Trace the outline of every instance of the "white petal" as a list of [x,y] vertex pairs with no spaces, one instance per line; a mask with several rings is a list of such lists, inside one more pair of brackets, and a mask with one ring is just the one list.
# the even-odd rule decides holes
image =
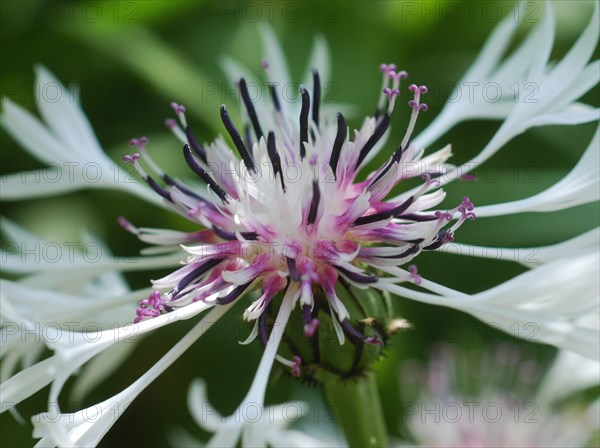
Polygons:
[[48,196],[54,196],[79,190],[90,186],[81,179],[75,179],[76,171],[71,178],[63,172],[60,168],[48,168],[43,169],[14,173],[2,176],[0,180],[2,187],[0,191],[0,198],[7,201],[33,199],[42,198]]
[[476,295],[477,303],[466,307],[466,311],[482,319],[497,323],[503,331],[511,332],[516,327],[522,332],[517,336],[527,339],[540,341],[573,351],[595,360],[599,360],[598,344],[599,328],[588,328],[581,319],[591,315],[597,315],[599,311],[599,257],[597,252],[584,256],[553,262],[527,272],[497,287]]
[[43,244],[47,241],[42,240],[39,236],[35,235],[19,225],[4,217],[0,217],[0,229],[9,241],[22,243],[29,246],[34,245],[39,242]]
[[[51,323],[58,326],[64,323],[77,323],[79,331],[88,324],[94,324],[94,330],[103,325],[110,325],[116,322],[131,321],[134,316],[130,313],[134,311],[131,307],[122,305],[131,305],[143,298],[152,289],[145,289],[131,292],[118,296],[106,298],[102,300],[68,294],[52,290],[35,288],[16,282],[5,280],[0,280],[3,296],[2,310],[4,315],[5,307],[11,305],[23,319],[43,325]],[[100,314],[108,310],[116,311],[105,321],[99,319]]]
[[318,71],[322,87],[327,88],[330,77],[330,52],[325,38],[321,35],[317,35],[315,38],[308,64],[305,70],[306,76],[303,84],[307,86],[312,86],[312,77],[310,73],[312,69],[317,69]]
[[[598,42],[600,27],[600,16],[598,3],[594,1],[594,10],[592,14],[590,22],[575,44],[571,48],[567,54],[554,68],[548,76],[545,82],[548,86],[555,86],[569,84],[582,72],[590,59]],[[557,92],[549,88],[545,94],[549,97]],[[546,99],[543,95],[539,97],[542,102]]]
[[45,128],[42,123],[29,112],[20,106],[5,98],[3,102],[3,112],[0,118],[0,123],[11,137],[15,140],[22,146],[27,149],[30,154],[42,161],[50,164],[65,160],[69,160],[69,154],[67,150],[63,148],[60,141]]
[[[269,25],[261,24],[258,28],[262,44],[269,67],[270,77],[284,87],[290,86],[291,78],[283,50],[280,45],[278,39]],[[285,107],[285,102],[281,105]]]
[[600,150],[600,126],[594,135],[593,139],[581,158],[568,175],[556,184],[544,191],[529,198],[507,203],[476,207],[475,212],[478,217],[485,217],[527,212],[545,212],[565,209],[590,202],[597,201],[600,197]]
[[[244,65],[238,61],[226,56],[221,59],[220,64],[231,85],[235,85],[241,78],[245,79],[249,85],[264,86],[264,83],[260,81],[252,75],[252,72]],[[261,91],[260,96],[261,100],[265,100],[268,95],[268,92]]]
[[574,103],[561,110],[548,114],[540,115],[529,120],[530,127],[534,127],[548,125],[576,125],[591,122],[600,119],[600,109],[578,103]]
[[[493,137],[477,156],[455,170],[451,170],[442,181],[442,185],[454,179],[456,173],[464,173],[486,161],[509,141],[534,126],[554,124],[575,124],[589,121],[597,118],[597,112],[572,106],[573,102],[600,81],[595,63],[588,64],[597,43],[599,24],[597,3],[596,8],[590,24],[565,57],[553,68],[548,64],[543,64],[549,51],[550,38],[553,34],[553,14],[549,5],[544,20],[534,32],[534,37],[527,39],[522,48],[527,47],[530,58],[525,63],[531,75],[540,77],[532,83],[529,78],[517,80],[516,85],[519,90],[518,97],[522,101],[517,101],[508,113],[507,118]],[[476,115],[493,116],[490,110],[502,102],[495,103],[469,104],[470,113],[462,113],[459,102],[449,103],[429,129],[414,142],[420,145],[430,143],[457,122],[469,117],[472,112]],[[485,71],[481,70],[477,79],[464,78],[476,82],[497,82],[492,74],[487,78],[482,78]],[[521,73],[523,67],[515,67],[510,70],[506,66],[501,69],[503,77],[507,73]],[[533,101],[531,97],[531,88],[535,88]],[[515,60],[523,61],[520,54]]]
[[[414,144],[420,147],[428,147],[456,124],[473,114],[479,115],[479,109],[469,99],[469,95],[465,94],[462,90],[466,83],[474,82],[482,83],[494,80],[490,78],[507,49],[519,23],[515,21],[513,15],[509,14],[494,30],[487,40],[475,61],[457,85],[457,89],[449,97],[457,100],[446,103],[442,111],[426,129],[415,138]],[[511,79],[515,79],[515,73],[527,66],[519,59],[515,58],[510,61],[516,65],[510,67]],[[506,116],[510,109],[504,108],[501,114],[494,111],[495,107],[484,107],[481,109],[487,111],[488,115],[495,118],[502,118]],[[525,4],[519,4],[518,8],[522,12]],[[528,55],[525,61],[530,64],[531,59]],[[502,102],[498,102],[497,106],[502,107]],[[487,102],[482,106],[491,106]]]
[[[45,67],[37,65],[36,70],[36,81],[42,94],[38,97],[38,105],[45,122],[49,124],[55,136],[62,142],[70,147],[69,153],[72,157],[76,156],[81,160],[104,160],[105,156],[95,136],[92,128],[78,103],[69,91]],[[56,91],[56,95],[51,94]]]
[[2,402],[2,411],[7,410],[19,403],[47,385],[53,380],[52,372],[56,369],[56,359],[48,358],[38,363],[33,366],[18,373],[0,384],[0,394]]
[[[162,373],[221,317],[228,310],[230,306],[221,306],[213,309],[167,352],[164,356],[136,381],[120,393],[97,405],[91,407],[92,412],[80,411],[73,414],[59,414],[59,418],[51,414],[41,414],[32,418],[34,425],[34,437],[49,437],[56,444],[67,446],[96,446],[132,401],[153,381]],[[61,377],[52,384],[49,403],[56,404],[63,380],[66,376]],[[96,420],[88,415],[97,415],[101,414]],[[93,410],[97,410],[97,414],[93,414]]]
[[498,329],[530,341],[539,341],[579,353],[592,359],[599,359],[598,342],[600,329],[597,323],[590,324],[589,320],[599,314],[600,279],[597,274],[600,267],[600,256],[595,252],[573,258],[563,259],[546,264],[518,276],[498,286],[477,294],[470,296],[457,292],[453,295],[447,294],[438,296],[416,291],[393,284],[380,282],[372,285],[376,288],[394,293],[407,298],[427,303],[455,308],[473,315],[492,326]]
[[517,262],[530,267],[534,267],[542,263],[546,263],[564,258],[579,256],[586,254],[593,251],[597,251],[600,246],[600,228],[595,228],[576,237],[553,245],[540,247],[530,247],[516,248],[475,246],[455,243],[450,243],[438,249],[439,252],[483,258],[507,260]]
[[102,382],[123,365],[126,360],[137,347],[137,341],[135,340],[128,343],[117,344],[109,348],[94,358],[87,364],[83,367],[83,371],[77,376],[70,393],[72,402],[81,403],[91,391],[95,389]]
[[532,61],[527,78],[532,81],[539,81],[545,73],[546,67],[549,61],[550,55],[554,42],[554,33],[555,21],[553,8],[551,2],[545,2],[545,14],[538,29],[540,35],[537,41],[538,44],[536,49],[532,53]]
[[536,395],[542,398],[547,397],[551,397],[555,403],[576,393],[590,387],[595,386],[600,382],[600,363],[569,351],[559,351],[549,371],[544,376],[543,381]]
[[[199,399],[191,403],[191,409],[198,424],[210,430],[214,433],[206,447],[236,447],[241,434],[242,438],[242,446],[266,446],[265,439],[270,425],[263,412],[261,420],[252,422],[239,418],[240,410],[244,410],[247,405],[256,406],[263,411],[264,398],[269,375],[273,364],[291,312],[300,294],[298,284],[290,284],[282,300],[278,314],[251,386],[248,392],[237,410],[231,415],[223,419],[212,409],[206,400],[202,383],[196,383],[194,392]],[[198,400],[201,404],[198,408]],[[206,415],[207,411],[211,414]]]
[[206,383],[201,379],[195,379],[190,386],[187,397],[187,404],[192,416],[197,424],[206,431],[214,432],[218,430],[222,423],[222,416],[213,408],[208,399]]

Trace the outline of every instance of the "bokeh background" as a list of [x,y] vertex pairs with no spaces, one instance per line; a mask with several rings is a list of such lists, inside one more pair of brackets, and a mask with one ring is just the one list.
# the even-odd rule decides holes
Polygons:
[[[79,84],[83,106],[103,147],[117,163],[128,150],[128,139],[147,134],[153,156],[168,172],[182,176],[188,175],[178,144],[162,123],[172,114],[167,104],[174,100],[187,105],[189,121],[202,141],[209,141],[221,132],[218,107],[224,101],[233,109],[240,105],[234,96],[223,97],[226,80],[220,65],[224,56],[231,56],[258,72],[263,55],[256,26],[260,21],[272,27],[285,51],[294,79],[300,82],[315,36],[324,35],[330,47],[334,89],[326,101],[355,105],[355,114],[347,121],[355,128],[374,110],[380,87],[379,63],[393,62],[410,73],[410,81],[430,86],[429,111],[421,115],[416,132],[425,127],[441,109],[453,83],[457,82],[473,61],[488,34],[505,14],[514,14],[514,2],[334,1],[310,2],[94,1],[70,2],[6,1],[1,4],[0,94],[34,111],[33,66],[39,63],[49,68],[62,82]],[[239,346],[249,328],[242,322],[240,306],[189,351],[137,399],[102,442],[103,446],[164,446],[172,428],[183,427],[202,438],[203,433],[194,426],[186,407],[186,393],[191,380],[200,376],[208,382],[210,400],[223,414],[233,411],[250,384],[261,353],[259,345]],[[475,170],[476,181],[448,185],[446,204],[453,205],[467,194],[475,204],[489,204],[527,197],[546,188],[566,174],[587,146],[595,129],[594,124],[575,127],[548,127],[532,130],[508,143],[485,167]],[[125,214],[137,224],[158,227],[189,229],[189,223],[119,192],[85,191],[55,198],[2,204],[2,214],[53,241],[75,241],[84,227],[107,242],[116,255],[136,255],[143,245],[117,225],[117,217]],[[386,350],[386,357],[375,365],[389,432],[396,437],[404,437],[397,365],[408,358],[426,359],[431,348],[441,340],[467,348],[488,347],[507,340],[520,344],[532,356],[546,363],[555,353],[551,347],[511,338],[508,334],[495,331],[463,313],[396,298],[397,314],[412,322],[414,329],[395,337]],[[598,226],[599,211],[597,203],[551,214],[528,214],[480,220],[464,225],[456,237],[459,242],[504,247],[534,247],[558,242]],[[421,255],[416,261],[423,276],[468,293],[483,290],[524,271],[520,264],[437,253]],[[143,372],[194,324],[183,322],[149,335],[109,381],[94,391],[84,404],[93,404],[122,389]],[[498,122],[473,121],[459,125],[431,147],[432,151],[451,141],[456,164],[467,161],[481,149],[497,129]],[[558,26],[553,58],[563,55],[585,27],[592,12],[592,2],[554,2]],[[271,403],[301,396],[318,403],[320,389],[296,381],[276,369],[266,399]],[[40,166],[1,130],[0,160],[3,174]],[[32,446],[30,425],[21,426],[5,413],[1,414],[1,446]],[[410,111],[398,105],[389,142],[400,140]],[[519,30],[519,39],[541,18],[543,4],[531,1],[526,9],[528,21]],[[25,418],[43,410],[46,390],[19,407]],[[128,274],[131,287],[138,288],[167,272]],[[583,98],[587,103],[598,104],[598,88]],[[215,85],[217,94],[208,93]]]

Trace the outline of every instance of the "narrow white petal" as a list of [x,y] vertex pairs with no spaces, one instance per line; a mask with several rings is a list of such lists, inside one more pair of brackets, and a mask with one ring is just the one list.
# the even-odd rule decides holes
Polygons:
[[[490,118],[504,118],[513,107],[504,107],[503,103],[499,102],[493,105],[487,103],[475,105],[462,90],[470,82],[482,83],[492,81],[496,82],[492,75],[506,51],[519,24],[510,13],[494,30],[488,38],[475,61],[459,82],[449,98],[456,98],[456,100],[446,104],[441,112],[425,130],[415,138],[414,144],[420,147],[428,147],[460,121],[473,116],[479,117],[481,115]],[[531,61],[528,53],[524,65],[521,58],[510,58],[510,69],[506,65],[504,70],[510,72],[510,77],[513,82],[518,73],[527,67]],[[520,3],[517,7],[522,15],[524,3]],[[531,45],[532,40],[528,40],[526,44]],[[495,106],[502,108],[500,112]]]
[[549,125],[575,125],[587,123],[600,119],[600,109],[578,103],[574,103],[561,110],[548,114],[540,115],[528,121],[532,128],[533,127]]
[[63,148],[60,141],[46,129],[44,125],[29,112],[20,106],[5,98],[3,102],[3,112],[0,118],[0,123],[7,133],[33,156],[43,162],[51,164],[70,159],[67,149]]
[[[260,81],[252,75],[252,72],[244,65],[238,61],[226,56],[221,59],[220,64],[229,82],[232,86],[244,77],[249,85],[264,86],[264,83]],[[268,95],[268,93],[264,91],[260,91],[260,98],[265,99],[264,97]]]
[[0,181],[2,187],[0,191],[0,199],[7,201],[33,199],[42,198],[48,196],[54,196],[79,190],[84,187],[82,183],[76,182],[71,178],[63,174],[62,170],[54,168],[48,168],[30,171],[14,173],[1,176]]
[[[224,419],[219,418],[207,402],[202,387],[202,383],[197,383],[194,392],[200,396],[201,400],[200,408],[196,402],[191,407],[195,419],[200,425],[209,429],[214,433],[206,447],[236,447],[241,434],[243,446],[265,446],[265,431],[261,429],[268,425],[264,418],[254,423],[239,419],[239,409],[243,410],[248,405],[257,406],[263,411],[264,398],[270,372],[272,367],[291,312],[299,296],[299,287],[296,283],[289,285],[283,299],[275,322],[253,381],[248,392],[236,412]],[[207,410],[214,416],[206,416]]]
[[193,418],[199,427],[211,432],[216,432],[222,424],[222,416],[213,408],[208,399],[207,388],[205,381],[201,379],[195,379],[190,386],[187,397],[187,404]]
[[[265,53],[269,66],[270,78],[280,83],[279,93],[281,93],[281,88],[289,88],[292,78],[291,78],[284,53],[275,34],[270,26],[265,24],[261,24],[258,29],[263,49]],[[286,102],[283,102],[282,107],[286,108]]]
[[600,307],[599,299],[600,291],[598,273],[600,267],[598,252],[583,256],[553,262],[527,272],[497,287],[476,295],[477,303],[464,309],[478,317],[499,323],[502,330],[509,332],[517,327],[523,332],[518,336],[547,343],[579,353],[596,361],[600,356],[597,345],[599,334],[598,328],[587,327],[582,319],[592,315],[597,315]]
[[600,150],[600,126],[596,131],[590,144],[574,168],[560,181],[548,189],[529,198],[500,204],[476,207],[475,212],[478,217],[485,217],[526,212],[545,212],[565,209],[590,202],[597,201],[600,197]]
[[56,360],[52,358],[48,358],[38,363],[33,366],[18,373],[4,381],[0,385],[0,394],[2,402],[2,411],[5,411],[19,403],[47,385],[53,380],[53,371],[57,368]]
[[498,259],[517,262],[529,267],[533,267],[556,260],[583,255],[593,251],[597,251],[600,247],[600,228],[595,228],[578,236],[563,242],[548,246],[538,247],[527,247],[517,248],[476,246],[463,244],[453,243],[443,246],[438,251],[440,252],[466,256],[498,260]]
[[81,403],[91,391],[118,369],[122,367],[126,360],[137,347],[137,341],[132,341],[125,344],[117,344],[109,348],[105,351],[101,353],[84,366],[82,371],[77,377],[71,390],[71,401]]
[[593,88],[598,82],[600,70],[600,60],[595,60],[587,65],[572,82],[569,86],[563,88],[564,92],[553,101],[551,107],[554,110],[559,110],[569,105]]
[[303,84],[307,86],[312,86],[312,76],[309,75],[312,69],[317,69],[320,77],[321,84],[325,89],[325,93],[327,92],[328,84],[330,77],[330,53],[326,39],[321,35],[317,35],[315,39],[305,72],[307,75]]
[[[514,16],[509,13],[494,30],[488,38],[480,51],[476,60],[464,76],[463,79],[467,81],[486,78],[501,59],[507,49],[516,30],[519,24],[518,21],[514,20]],[[524,6],[522,3],[517,6],[521,12]]]
[[498,286],[469,297],[457,292],[454,297],[440,296],[420,292],[389,283],[375,283],[374,287],[397,294],[404,297],[426,303],[445,306],[469,313],[498,329],[528,340],[542,342],[579,353],[592,359],[598,359],[597,341],[600,336],[598,325],[589,325],[590,317],[597,316],[600,309],[600,279],[597,274],[600,268],[600,255],[596,251],[578,257],[560,260],[546,264],[518,276]]
[[551,2],[545,2],[545,14],[539,26],[540,34],[539,38],[537,40],[538,45],[534,52],[532,52],[532,62],[530,68],[529,67],[528,79],[532,81],[538,81],[544,76],[547,65],[549,61],[550,55],[554,42],[554,34],[555,21],[553,8]]
[[[71,158],[86,160],[104,160],[105,156],[95,136],[92,128],[71,91],[66,88],[53,74],[44,67],[37,65],[36,70],[36,80],[42,93],[38,99],[38,106],[44,121],[48,123],[55,136],[64,144],[68,145]],[[43,92],[48,92],[45,96]]]
[[557,402],[587,388],[600,384],[600,363],[570,351],[559,351],[549,371],[544,376],[543,381],[537,393],[538,397],[552,397],[554,402]]
[[0,229],[9,241],[21,243],[27,245],[34,245],[37,243],[41,243],[43,244],[47,242],[43,240],[38,236],[28,231],[24,228],[5,217],[0,217]]
[[[598,3],[594,1],[594,10],[591,16],[590,22],[575,44],[571,48],[567,54],[553,69],[545,81],[548,85],[554,86],[568,84],[578,76],[584,69],[591,57],[598,42],[600,29],[600,16]],[[547,97],[558,92],[552,92],[550,88],[546,93]],[[545,101],[546,97],[541,96],[540,101]]]
[[[215,308],[210,312],[189,332],[172,347],[165,355],[144,374],[122,392],[89,409],[101,409],[101,416],[95,420],[86,418],[88,414],[84,411],[80,411],[73,414],[60,414],[58,419],[50,414],[43,414],[32,418],[34,425],[34,437],[44,437],[49,435],[55,444],[67,446],[96,446],[103,437],[135,398],[176,360],[228,310],[231,306],[220,306]],[[57,403],[58,396],[65,376],[59,379],[52,384],[49,403]]]
[[[129,307],[122,305],[131,305],[140,300],[151,289],[145,289],[126,293],[126,294],[103,299],[79,296],[46,289],[35,288],[16,282],[5,280],[0,280],[3,296],[3,309],[10,303],[23,319],[42,324],[51,323],[58,325],[68,322],[78,322],[79,329],[89,323],[93,323],[97,326],[102,325],[110,325],[116,323],[112,319],[120,317],[116,322],[131,320],[134,316],[130,314],[133,310]],[[100,322],[99,314],[108,309],[114,309],[119,311],[119,316],[113,314],[108,322]]]

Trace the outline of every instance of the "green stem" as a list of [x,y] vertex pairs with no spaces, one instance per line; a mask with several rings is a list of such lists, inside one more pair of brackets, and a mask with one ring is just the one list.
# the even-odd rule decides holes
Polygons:
[[329,380],[324,383],[326,398],[344,432],[349,447],[384,447],[388,446],[387,436],[375,376],[371,371],[364,376],[345,380],[338,378]]

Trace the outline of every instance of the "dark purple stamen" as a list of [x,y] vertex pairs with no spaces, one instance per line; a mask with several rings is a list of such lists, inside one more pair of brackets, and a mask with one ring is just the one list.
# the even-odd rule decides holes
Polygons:
[[309,213],[307,219],[307,224],[311,224],[314,223],[316,218],[320,201],[320,191],[317,180],[313,180],[313,194],[310,208]]
[[398,206],[390,210],[369,215],[360,217],[354,221],[353,226],[368,224],[379,221],[388,219],[392,217],[398,217],[413,203],[414,199],[411,195],[408,199]]
[[251,156],[246,147],[239,133],[235,127],[228,113],[225,104],[220,107],[221,117],[225,127],[230,135],[239,154],[242,158],[246,166],[249,171],[255,172],[255,168],[254,163]]
[[167,200],[171,202],[172,202],[172,199],[170,193],[165,189],[158,184],[151,176],[147,176],[146,181],[151,188],[162,197]]
[[342,274],[349,279],[357,283],[361,283],[368,284],[373,283],[378,281],[378,277],[365,274],[361,273],[354,272],[340,266],[334,265],[335,268]]
[[183,289],[195,280],[204,274],[224,260],[224,258],[215,258],[204,263],[199,266],[183,277],[177,285],[172,291],[173,295],[173,299],[175,299]]
[[266,347],[268,341],[267,326],[267,310],[265,309],[260,315],[258,319],[258,332],[259,338],[263,347]]
[[369,337],[361,333],[354,328],[350,323],[348,319],[346,319],[340,323],[342,327],[347,334],[355,338],[363,341],[370,344],[375,344],[380,346],[384,345],[382,341],[376,336]]
[[411,255],[418,252],[419,250],[419,245],[415,244],[408,249],[398,254],[382,256],[378,256],[377,258],[390,259],[401,259]]
[[437,236],[435,241],[431,244],[425,247],[424,246],[424,250],[432,250],[437,249],[443,245],[454,240],[454,239],[450,231],[444,230],[445,231],[440,231]]
[[202,146],[197,140],[194,135],[189,126],[185,127],[185,133],[188,140],[189,145],[193,150],[196,155],[205,163],[207,163],[206,152]]
[[245,79],[241,77],[239,84],[241,95],[251,121],[253,126],[257,141],[264,136],[253,104],[251,100]]
[[396,216],[397,218],[410,221],[421,222],[433,221],[438,219],[438,217],[434,215],[429,215],[409,214],[403,214],[405,215],[400,215]]
[[245,284],[237,286],[229,293],[223,297],[217,298],[216,302],[221,305],[229,304],[235,300],[245,292],[245,291],[250,285],[254,281],[251,281]]
[[311,309],[310,305],[304,305],[302,306],[303,320],[305,324],[307,324],[311,321],[312,317],[311,313]]
[[374,146],[381,138],[385,133],[389,127],[391,116],[387,112],[378,123],[374,132],[365,144],[361,150],[357,161],[354,169],[357,170],[368,154]]
[[303,160],[306,154],[306,150],[304,146],[304,142],[308,142],[308,121],[310,106],[310,97],[308,91],[303,87],[301,87],[302,104],[301,108],[300,117],[300,155]]
[[279,100],[276,89],[274,85],[270,85],[269,88],[272,100],[274,104],[275,109],[278,111],[282,110],[281,109]]
[[268,135],[267,142],[267,150],[269,158],[273,167],[274,174],[276,177],[278,173],[280,178],[282,188],[285,193],[285,189],[286,191],[281,164],[281,160],[276,148],[276,144],[274,132],[270,131]]
[[314,68],[312,72],[313,76],[313,101],[312,118],[318,129],[319,123],[319,111],[321,92],[321,87],[320,78],[317,70]]
[[294,281],[298,281],[301,279],[301,275],[297,268],[295,259],[290,257],[286,257],[287,264],[288,268],[288,271],[293,282]]
[[337,181],[337,167],[342,147],[346,139],[347,135],[347,128],[344,117],[341,113],[337,113],[337,132],[333,147],[329,164],[333,172],[335,178]]
[[188,165],[192,170],[196,174],[213,190],[222,201],[228,203],[228,196],[224,189],[217,184],[207,172],[204,168],[202,168],[194,158],[191,152],[189,145],[185,144],[183,148],[184,157]]
[[[216,235],[225,240],[232,241],[237,240],[236,233],[224,230],[212,224],[212,229]],[[255,232],[240,232],[242,237],[247,240],[257,240],[259,235]]]
[[[399,163],[401,159],[403,153],[403,149],[400,145],[394,153],[391,160],[377,177],[377,178],[370,183],[369,187],[373,186],[376,183],[391,169],[394,164],[395,163]],[[409,146],[411,142],[409,142],[407,146]]]
[[183,185],[166,174],[161,177],[165,183],[170,186],[174,186],[181,191],[186,194],[193,197],[198,200],[205,203],[210,206],[213,203],[209,201]]

